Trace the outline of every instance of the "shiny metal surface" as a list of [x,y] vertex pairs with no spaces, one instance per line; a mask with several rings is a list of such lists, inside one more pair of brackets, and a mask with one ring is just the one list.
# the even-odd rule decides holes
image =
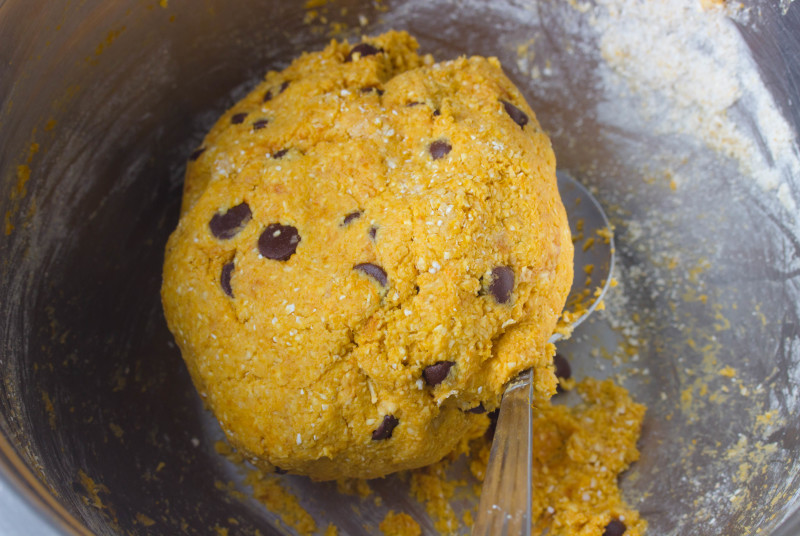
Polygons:
[[[577,246],[574,251],[573,261],[575,277],[567,299],[567,308],[581,306],[583,312],[569,324],[572,330],[577,329],[596,309],[610,287],[615,263],[615,246],[612,227],[607,218],[599,201],[582,185],[568,174],[562,171],[557,171],[558,187],[562,202],[565,206],[572,237],[586,237],[577,241]],[[549,340],[554,343],[562,339],[562,333],[555,333]],[[593,241],[590,247],[582,247],[590,237]]]
[[533,436],[532,421],[533,387],[530,369],[517,376],[504,394],[498,417],[496,430],[491,449],[490,457],[482,487],[474,525],[471,532],[472,536],[530,536],[532,523],[531,505],[532,451]]
[[[270,67],[282,67],[300,50],[322,47],[340,22],[351,39],[390,28],[408,28],[437,59],[472,53],[498,56],[551,135],[560,167],[591,187],[616,227],[618,287],[610,290],[605,311],[591,316],[571,339],[558,344],[577,376],[613,376],[649,407],[642,436],[640,461],[621,479],[626,495],[658,535],[800,534],[800,262],[800,239],[790,201],[800,205],[800,179],[791,168],[776,169],[785,189],[762,188],[737,161],[741,154],[710,148],[686,133],[664,132],[657,116],[636,115],[646,94],[602,84],[604,36],[597,31],[595,14],[607,3],[438,1],[330,2],[313,21],[300,4],[262,1],[39,2],[7,0],[0,2],[0,305],[0,424],[4,488],[14,488],[31,509],[0,504],[2,519],[41,511],[42,527],[57,526],[62,533],[205,534],[216,525],[243,534],[276,534],[286,527],[248,495],[239,472],[213,449],[222,434],[202,408],[164,324],[158,299],[163,244],[177,218],[183,162],[218,115]],[[796,155],[800,107],[800,5],[752,2],[750,14],[735,21],[758,64],[743,79],[765,84],[793,131],[789,151]],[[413,512],[427,534],[435,524],[397,477],[371,484],[381,503],[336,493],[335,486],[286,477],[285,482],[324,528],[334,522],[343,534],[375,533],[387,510]],[[768,167],[773,133],[759,127],[762,109],[743,97],[730,106],[726,117],[764,153]],[[466,488],[451,502],[458,516],[477,503],[465,471]]]

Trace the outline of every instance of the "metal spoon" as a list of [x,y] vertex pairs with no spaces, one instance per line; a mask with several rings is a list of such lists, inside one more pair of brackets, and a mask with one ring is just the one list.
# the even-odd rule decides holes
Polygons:
[[[509,383],[502,399],[495,433],[482,490],[476,521],[472,531],[473,536],[531,535],[532,429],[532,372],[528,369]],[[594,310],[609,286],[614,262],[614,243],[610,225],[600,205],[590,192],[566,173],[557,172],[558,188],[566,210],[572,235],[577,236],[582,232],[586,239],[594,237],[594,244],[584,249],[585,240],[575,243],[573,283],[567,304],[588,297],[593,300],[581,315],[572,322],[573,329]],[[584,275],[588,273],[584,268],[592,264],[592,280],[601,282],[600,291],[592,294],[592,289],[586,289]],[[549,340],[553,343],[563,337],[556,332]],[[607,243],[597,232],[606,230]]]

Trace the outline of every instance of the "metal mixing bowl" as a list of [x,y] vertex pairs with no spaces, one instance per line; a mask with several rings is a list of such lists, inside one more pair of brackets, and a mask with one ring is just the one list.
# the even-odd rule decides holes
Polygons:
[[[220,526],[236,534],[281,533],[277,517],[248,496],[237,469],[213,449],[222,432],[202,407],[164,322],[158,295],[164,242],[177,220],[183,164],[218,114],[244,94],[267,69],[284,67],[300,50],[321,48],[334,33],[352,38],[393,28],[410,30],[437,59],[466,54],[496,55],[525,94],[553,141],[560,167],[594,189],[617,229],[619,286],[608,297],[606,309],[560,347],[579,376],[614,376],[649,407],[640,444],[642,459],[621,478],[627,499],[640,509],[654,535],[800,534],[800,222],[797,135],[800,119],[800,5],[756,0],[701,41],[683,40],[701,10],[698,3],[676,20],[670,6],[687,2],[507,0],[328,2],[312,10],[299,3],[242,0],[71,2],[0,0],[0,213],[4,218],[0,251],[0,531],[4,534],[205,534]],[[335,522],[343,535],[374,531],[388,509],[411,511],[428,532],[433,523],[406,491],[406,483],[392,477],[372,483],[383,503],[335,493],[335,486],[283,477],[322,527]],[[731,43],[731,30],[747,44],[728,56],[715,49]],[[666,9],[661,30],[640,32],[660,9]],[[465,491],[454,503],[457,512],[474,505],[476,497]],[[628,49],[624,37],[638,33],[641,42]],[[741,90],[731,96],[727,81]]]

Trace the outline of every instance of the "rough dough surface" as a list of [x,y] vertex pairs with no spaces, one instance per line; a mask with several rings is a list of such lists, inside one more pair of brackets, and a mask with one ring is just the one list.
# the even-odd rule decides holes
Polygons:
[[369,478],[438,461],[466,436],[480,433],[488,421],[481,412],[497,408],[505,383],[522,370],[533,366],[536,390],[545,398],[555,391],[550,337],[572,282],[572,245],[565,212],[556,187],[555,160],[549,141],[526,102],[493,58],[471,57],[440,63],[416,54],[417,42],[405,33],[390,32],[354,46],[336,41],[320,52],[303,54],[282,72],[274,72],[220,118],[188,163],[180,222],[167,243],[162,298],[166,317],[196,386],[235,448],[261,466],[326,479],[345,477]]

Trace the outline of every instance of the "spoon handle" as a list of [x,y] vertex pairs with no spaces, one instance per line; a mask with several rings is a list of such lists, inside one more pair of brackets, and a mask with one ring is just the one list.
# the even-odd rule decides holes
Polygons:
[[532,411],[531,407],[532,393],[532,371],[528,370],[519,375],[508,387],[503,397],[482,490],[476,521],[473,527],[472,536],[482,536],[531,535],[531,509]]

